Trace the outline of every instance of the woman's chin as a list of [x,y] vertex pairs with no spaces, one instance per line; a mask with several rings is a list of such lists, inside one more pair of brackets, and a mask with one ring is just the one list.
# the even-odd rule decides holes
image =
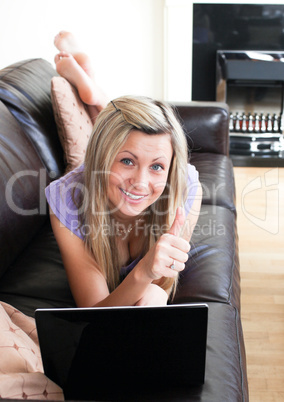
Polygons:
[[110,209],[112,214],[119,214],[129,218],[133,217],[133,218],[140,215],[149,207],[149,203],[147,202],[140,202],[133,203],[127,202],[123,199],[120,203],[115,205],[111,204],[111,205]]

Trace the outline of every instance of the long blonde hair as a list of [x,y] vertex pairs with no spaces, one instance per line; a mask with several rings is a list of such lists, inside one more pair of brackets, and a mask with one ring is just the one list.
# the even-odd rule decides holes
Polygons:
[[[106,228],[111,228],[111,221],[108,198],[108,185],[109,175],[115,156],[129,135],[131,131],[135,129],[151,135],[170,133],[173,150],[173,155],[169,172],[167,184],[162,195],[155,203],[155,208],[148,207],[147,223],[156,227],[169,227],[174,219],[176,208],[182,204],[186,196],[187,166],[188,155],[186,138],[181,126],[174,114],[172,108],[165,104],[145,97],[124,96],[116,99],[109,103],[105,109],[101,111],[96,120],[91,138],[86,152],[84,177],[85,191],[83,198],[84,224],[89,228],[85,238],[86,244],[92,253],[106,280],[111,292],[119,283],[119,272],[120,268],[117,248],[115,244],[115,236],[110,235]],[[162,233],[157,234],[150,230],[145,239],[144,253],[155,243]],[[173,281],[165,278],[161,286],[166,290],[172,287]],[[154,213],[158,211],[163,213]]]

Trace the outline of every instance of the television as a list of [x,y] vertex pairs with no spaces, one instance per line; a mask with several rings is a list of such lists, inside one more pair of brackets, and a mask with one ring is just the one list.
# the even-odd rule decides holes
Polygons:
[[193,3],[193,10],[192,78],[192,100],[208,101],[212,101],[216,100],[216,58],[217,50],[239,50],[284,51],[284,5],[278,4],[255,4]]

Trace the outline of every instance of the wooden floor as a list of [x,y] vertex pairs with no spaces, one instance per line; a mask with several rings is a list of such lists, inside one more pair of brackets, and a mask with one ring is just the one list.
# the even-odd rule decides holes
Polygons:
[[250,398],[250,402],[276,402],[284,401],[284,168],[252,168],[234,167],[235,173],[237,197],[238,225],[241,275],[242,303],[242,319],[247,357],[247,363]]

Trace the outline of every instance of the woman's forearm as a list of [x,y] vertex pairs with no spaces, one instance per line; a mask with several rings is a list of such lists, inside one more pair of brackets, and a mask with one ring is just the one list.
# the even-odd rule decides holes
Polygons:
[[106,297],[95,305],[97,307],[122,306],[131,306],[135,305],[138,301],[142,299],[147,292],[148,287],[151,285],[152,280],[141,273],[139,269],[134,268],[126,277],[117,288]]

